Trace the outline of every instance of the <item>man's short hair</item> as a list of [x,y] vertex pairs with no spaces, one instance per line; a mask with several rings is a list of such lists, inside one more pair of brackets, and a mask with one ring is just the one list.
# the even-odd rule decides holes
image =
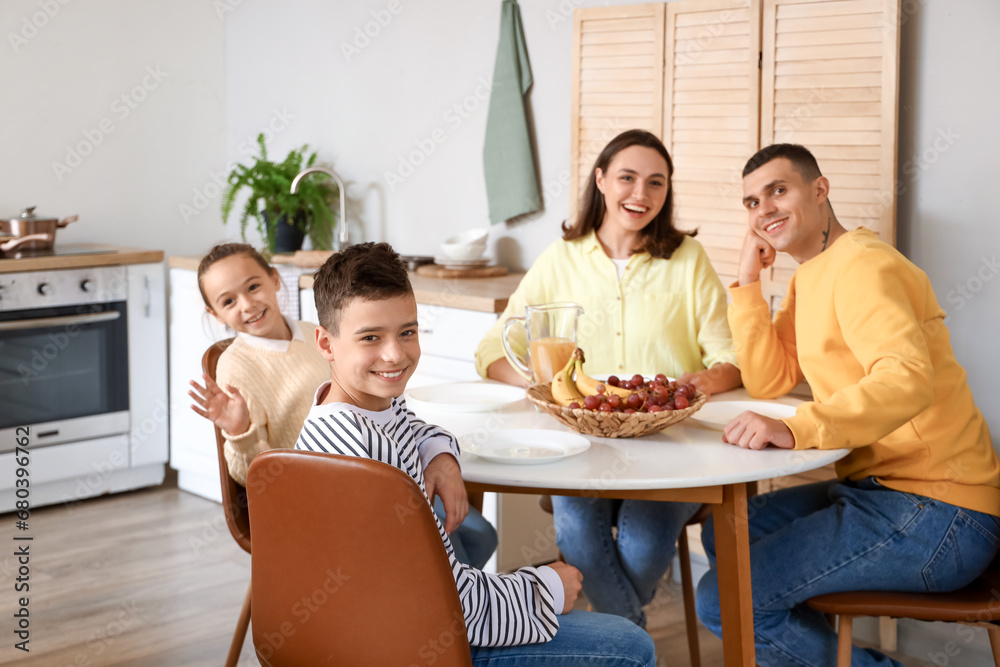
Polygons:
[[803,146],[796,144],[781,143],[768,146],[760,150],[747,161],[742,174],[744,178],[764,165],[778,158],[785,158],[789,160],[795,169],[799,172],[806,183],[810,183],[822,176],[817,161],[811,152]]
[[342,313],[351,300],[358,298],[365,300],[382,300],[413,293],[405,265],[389,244],[369,242],[350,246],[332,255],[314,275],[314,297],[320,324],[335,336],[339,334],[339,326]]

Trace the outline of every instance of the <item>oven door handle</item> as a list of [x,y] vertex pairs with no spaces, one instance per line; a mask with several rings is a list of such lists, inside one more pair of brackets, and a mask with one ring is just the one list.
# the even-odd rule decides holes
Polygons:
[[89,314],[64,316],[0,322],[0,331],[9,331],[58,326],[65,326],[77,324],[90,324],[115,320],[120,318],[121,312],[116,310]]

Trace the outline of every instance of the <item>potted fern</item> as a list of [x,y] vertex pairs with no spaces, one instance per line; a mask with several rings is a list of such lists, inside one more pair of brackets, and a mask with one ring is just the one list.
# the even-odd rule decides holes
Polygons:
[[308,236],[314,249],[328,249],[332,246],[333,230],[337,222],[331,207],[342,193],[327,180],[305,179],[299,184],[297,193],[291,194],[290,188],[292,181],[301,170],[314,165],[316,152],[306,155],[307,145],[293,151],[280,163],[271,162],[268,158],[263,132],[257,138],[261,153],[249,167],[238,163],[230,173],[223,193],[221,210],[224,223],[228,221],[238,195],[244,190],[249,190],[248,197],[240,212],[239,220],[241,237],[245,243],[247,226],[252,218],[271,253],[292,251],[300,249],[304,238]]

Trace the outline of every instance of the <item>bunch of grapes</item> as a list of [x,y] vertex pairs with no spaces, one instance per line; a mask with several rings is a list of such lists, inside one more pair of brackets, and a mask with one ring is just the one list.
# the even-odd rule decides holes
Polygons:
[[579,402],[572,402],[568,407],[572,409],[584,408],[592,411],[611,412],[630,414],[638,412],[656,413],[661,411],[686,409],[697,392],[692,384],[678,385],[676,381],[668,380],[664,374],[658,374],[648,383],[643,376],[637,374],[625,381],[613,375],[607,379],[606,384],[628,390],[630,394],[626,397],[608,391],[604,383],[596,385],[597,394],[585,396],[582,406]]

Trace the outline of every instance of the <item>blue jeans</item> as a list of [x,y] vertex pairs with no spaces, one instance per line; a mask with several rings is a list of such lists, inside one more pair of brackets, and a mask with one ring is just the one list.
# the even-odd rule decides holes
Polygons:
[[[488,561],[497,547],[498,541],[496,530],[477,509],[470,506],[469,511],[462,524],[449,536],[456,557],[459,561],[476,569],[482,569]],[[433,509],[443,524],[445,520],[445,512],[439,496],[435,496]]]
[[576,610],[560,617],[560,626],[554,638],[547,643],[523,645],[514,647],[484,648],[472,647],[473,667],[532,667],[537,665],[547,667],[655,667],[655,647],[652,639],[646,632],[621,617]]
[[[557,543],[567,562],[578,568],[583,574],[583,592],[596,611],[625,617],[641,627],[645,627],[646,617],[641,608],[652,601],[658,584],[673,560],[678,536],[686,523],[699,509],[699,503],[689,503],[552,496]],[[617,541],[611,531],[616,524],[618,529]]]
[[[786,489],[749,499],[749,528],[754,626],[757,663],[763,667],[782,666],[824,667],[836,664],[837,637],[823,615],[802,604],[814,595],[853,590],[886,590],[906,592],[947,592],[969,584],[988,566],[1000,547],[1000,520],[992,516],[961,508],[929,498],[888,489],[871,477],[855,482],[830,481]],[[716,574],[714,532],[710,521],[703,532],[703,540],[712,568],[698,584],[697,609],[700,620],[716,635],[721,636],[718,583]],[[853,647],[852,667],[901,665],[877,651]]]

